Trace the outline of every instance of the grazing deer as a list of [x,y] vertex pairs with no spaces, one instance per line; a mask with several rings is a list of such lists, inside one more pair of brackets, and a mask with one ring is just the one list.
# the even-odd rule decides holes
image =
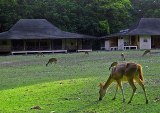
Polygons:
[[36,109],[41,110],[41,107],[39,106],[34,106],[30,108],[32,109]]
[[100,83],[99,98],[99,100],[103,100],[101,99],[105,96],[107,88],[108,88],[111,83],[115,81],[117,83],[116,90],[113,100],[116,98],[116,94],[119,86],[119,88],[120,88],[122,92],[123,102],[125,102],[124,92],[123,90],[122,81],[128,81],[128,82],[132,88],[133,90],[132,94],[128,103],[128,104],[131,103],[133,97],[136,90],[136,85],[135,87],[134,81],[136,81],[142,88],[143,89],[146,101],[146,104],[148,104],[148,100],[146,94],[144,84],[144,80],[143,76],[142,67],[140,64],[132,63],[123,63],[121,64],[116,65],[118,66],[113,67],[112,71],[108,79],[105,83],[105,84]]
[[55,58],[50,58],[47,63],[46,66],[48,66],[49,62],[51,65],[54,61],[55,65],[57,63],[57,59]]
[[124,60],[125,60],[125,57],[123,53],[121,53],[121,59]]
[[110,71],[110,69],[118,64],[118,62],[114,62],[110,65],[109,69]]
[[145,50],[142,56],[144,56],[149,53],[151,53],[151,51],[149,50]]
[[89,52],[87,51],[85,51],[85,54],[89,55]]
[[41,52],[39,52],[38,51],[37,56],[43,56],[44,58],[44,54]]

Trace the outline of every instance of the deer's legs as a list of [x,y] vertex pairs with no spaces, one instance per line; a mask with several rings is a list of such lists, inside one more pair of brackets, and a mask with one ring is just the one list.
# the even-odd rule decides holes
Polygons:
[[118,85],[117,83],[116,88],[115,94],[112,100],[115,100],[116,99],[116,95],[118,90]]
[[138,78],[137,77],[136,82],[138,82],[138,83],[142,88],[143,89],[146,101],[146,104],[148,104],[148,100],[146,94],[145,88],[143,82]]
[[122,92],[122,97],[123,97],[122,101],[125,102],[125,98],[124,93],[123,86],[120,80],[117,80],[117,83],[120,88]]
[[136,88],[134,84],[133,79],[128,81],[133,90],[132,94],[128,103],[128,104],[131,103],[133,97],[136,90]]

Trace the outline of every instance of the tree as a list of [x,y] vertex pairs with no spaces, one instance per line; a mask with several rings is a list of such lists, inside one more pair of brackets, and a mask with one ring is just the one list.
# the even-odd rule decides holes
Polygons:
[[[132,11],[132,7],[130,1],[128,0],[0,0],[0,11],[1,9],[0,17],[3,17],[0,21],[2,29],[0,30],[3,31],[8,30],[15,22],[22,18],[45,18],[56,26],[63,30],[71,32],[75,32],[89,35],[100,36],[106,35],[110,33],[114,33],[119,31],[121,29],[127,28],[132,22],[132,16],[130,12]],[[157,14],[157,12],[154,13]]]

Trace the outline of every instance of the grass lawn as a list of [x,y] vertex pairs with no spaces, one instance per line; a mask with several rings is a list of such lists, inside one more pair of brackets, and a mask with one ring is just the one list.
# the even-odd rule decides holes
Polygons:
[[[110,72],[108,68],[113,61],[117,61],[122,62],[120,56],[121,51],[100,51],[98,52],[92,52],[87,55],[83,53],[63,54],[48,54],[44,56],[46,57],[41,56],[31,55],[25,55],[3,56],[0,57],[0,113],[50,113],[51,111],[57,113],[156,113],[160,112],[160,54],[153,54],[142,57],[143,51],[123,51],[126,57],[126,61],[130,61],[140,63],[143,67],[145,82],[146,92],[149,100],[149,104],[145,105],[145,100],[142,88],[137,84],[136,85],[137,88],[136,93],[131,104],[127,104],[131,95],[132,90],[128,83],[124,83],[124,88],[125,92],[126,102],[122,104],[122,97],[121,92],[119,89],[116,100],[112,100],[115,90],[115,84],[111,84],[108,90],[106,95],[102,101],[98,101],[99,93],[98,95],[99,88],[98,86],[100,82],[105,82],[108,78]],[[47,68],[45,65],[50,57],[54,57],[58,59],[58,63],[50,65]],[[40,110],[36,109],[30,109],[34,106],[39,106],[42,108]]]

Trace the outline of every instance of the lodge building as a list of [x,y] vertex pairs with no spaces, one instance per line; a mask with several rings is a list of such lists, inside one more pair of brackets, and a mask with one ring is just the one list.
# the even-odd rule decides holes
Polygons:
[[21,19],[8,31],[0,33],[0,53],[12,53],[10,54],[19,53],[25,53],[44,52],[68,52],[87,51],[92,51],[94,42],[97,42],[98,38],[93,36],[84,35],[80,34],[67,32],[63,31],[56,27],[45,19]]
[[101,37],[97,37],[80,34],[63,31],[56,27],[45,19],[20,19],[12,28],[5,32],[0,33],[0,53],[8,53],[10,54],[21,53],[50,52],[50,53],[61,52],[67,53],[68,52],[75,52],[88,51],[104,49],[105,50],[118,50],[139,49],[159,49],[160,47],[160,18],[141,18],[138,22],[128,29],[122,30],[120,32]]
[[119,50],[136,49],[159,49],[160,47],[160,18],[141,18],[137,23],[130,28],[128,29],[122,30],[118,33],[107,35],[109,36],[105,36],[102,38],[105,38],[105,45],[104,49],[107,50]]

